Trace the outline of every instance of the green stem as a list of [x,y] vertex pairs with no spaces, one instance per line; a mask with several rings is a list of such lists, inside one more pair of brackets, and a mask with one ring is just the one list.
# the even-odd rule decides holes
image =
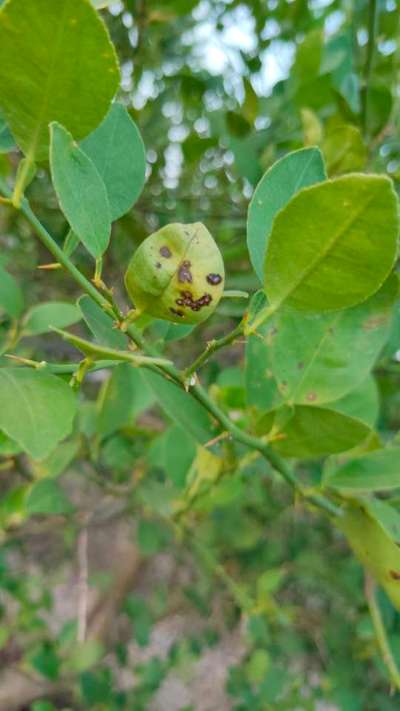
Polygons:
[[366,598],[374,629],[377,642],[384,662],[387,668],[391,682],[396,689],[400,691],[400,673],[390,647],[379,606],[375,594],[375,584],[373,579],[370,575],[366,574],[365,585],[365,590]]
[[31,155],[28,154],[21,162],[22,168],[19,167],[17,174],[17,179],[15,184],[13,193],[11,199],[13,205],[16,209],[20,209],[29,174],[31,170],[34,166],[34,161]]
[[378,4],[377,0],[369,0],[368,5],[368,40],[366,52],[366,59],[364,69],[363,85],[361,95],[361,118],[364,135],[366,136],[368,132],[368,104],[369,96],[370,80],[373,63],[378,22]]
[[231,343],[239,336],[243,335],[243,321],[238,324],[239,325],[224,337],[220,339],[211,341],[207,345],[205,351],[201,353],[198,357],[185,371],[185,376],[187,379],[208,361],[213,354],[222,348]]
[[[328,499],[322,495],[307,495],[298,479],[287,463],[262,440],[249,434],[237,427],[210,397],[201,385],[197,383],[188,389],[188,393],[204,406],[223,428],[231,433],[235,440],[259,452],[281,475],[294,491],[330,515],[341,515],[341,509],[336,506]],[[21,205],[21,210],[37,234],[41,241],[81,287],[102,309],[109,313],[111,308],[110,304],[89,281],[75,266],[35,216],[25,198]],[[148,356],[159,358],[160,354],[157,349],[146,341],[138,329],[132,324],[127,328],[127,333],[135,344]],[[184,388],[187,388],[187,374],[178,370],[174,365],[162,364],[155,366],[149,366]],[[243,327],[241,323],[232,332],[218,342],[218,348],[231,342],[241,333]],[[8,198],[11,194],[9,188],[0,179],[0,191]]]

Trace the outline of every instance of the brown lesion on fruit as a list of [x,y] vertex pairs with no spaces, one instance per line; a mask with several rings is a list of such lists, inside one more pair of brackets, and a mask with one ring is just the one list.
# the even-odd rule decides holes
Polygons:
[[214,286],[219,285],[222,281],[222,276],[219,274],[211,273],[207,275],[206,279],[208,283]]
[[175,303],[179,306],[184,306],[189,308],[193,311],[196,312],[200,311],[204,306],[208,306],[212,301],[212,297],[210,294],[206,293],[198,299],[194,299],[192,294],[189,290],[180,291],[180,298],[176,299]]
[[193,283],[193,277],[190,269],[191,267],[191,262],[188,260],[183,260],[178,269],[177,278],[180,283]]
[[159,251],[162,257],[166,258],[170,258],[172,255],[172,253],[168,246],[164,245],[160,248],[160,250]]
[[317,398],[317,393],[313,391],[307,393],[306,400],[310,402],[315,402]]
[[160,262],[156,262],[155,266],[156,266],[157,269],[160,269],[162,265],[161,264]]
[[185,315],[184,314],[182,311],[174,309],[173,307],[169,307],[171,308],[169,309],[171,313],[181,318]]
[[393,570],[389,570],[389,574],[392,579],[398,581],[400,580],[400,572],[398,571]]

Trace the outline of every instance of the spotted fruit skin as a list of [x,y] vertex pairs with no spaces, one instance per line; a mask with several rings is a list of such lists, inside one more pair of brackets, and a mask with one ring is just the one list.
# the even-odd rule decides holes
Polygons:
[[130,298],[137,309],[154,317],[178,323],[189,324],[197,324],[207,319],[214,311],[223,293],[225,276],[222,256],[213,238],[205,226],[200,223],[186,224],[175,223],[165,226],[144,240],[132,257],[125,276],[125,283]]

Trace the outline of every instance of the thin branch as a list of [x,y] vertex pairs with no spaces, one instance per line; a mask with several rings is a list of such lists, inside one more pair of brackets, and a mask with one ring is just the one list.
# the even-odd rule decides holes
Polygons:
[[188,379],[208,361],[211,356],[217,352],[217,351],[235,341],[235,339],[243,334],[243,321],[241,321],[235,329],[234,329],[224,337],[217,340],[213,340],[208,343],[206,348],[184,372],[186,380]]

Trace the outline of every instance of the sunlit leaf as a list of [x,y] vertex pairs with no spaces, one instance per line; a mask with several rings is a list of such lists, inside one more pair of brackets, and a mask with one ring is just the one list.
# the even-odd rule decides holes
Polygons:
[[275,308],[284,303],[299,309],[313,311],[328,311],[356,305],[378,290],[390,272],[396,260],[398,232],[398,201],[390,180],[384,176],[364,175],[349,175],[301,190],[276,217],[270,238],[265,263],[265,287],[268,299]]
[[119,81],[119,72],[116,55],[103,22],[87,0],[59,0],[52,2],[45,0],[9,0],[0,9],[0,105],[7,121],[20,147],[31,159],[39,161],[46,159],[49,144],[48,125],[53,121],[57,121],[66,127],[78,140],[94,129],[104,116],[117,89]]

